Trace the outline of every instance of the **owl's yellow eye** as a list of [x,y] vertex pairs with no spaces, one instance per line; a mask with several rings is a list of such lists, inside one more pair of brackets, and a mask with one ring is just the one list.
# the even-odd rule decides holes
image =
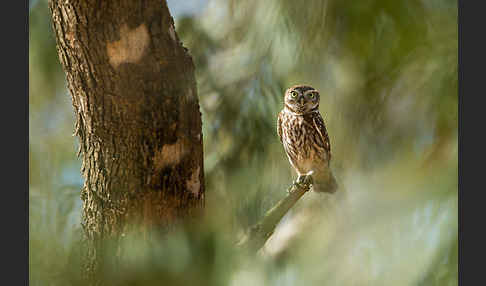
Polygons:
[[309,98],[313,99],[315,95],[313,94],[315,93],[309,93]]
[[290,94],[292,95],[290,96],[294,98],[297,97],[298,93],[295,91],[292,91]]

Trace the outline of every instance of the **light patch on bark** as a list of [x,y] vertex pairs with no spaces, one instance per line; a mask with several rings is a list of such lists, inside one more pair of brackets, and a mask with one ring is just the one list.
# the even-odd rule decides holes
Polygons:
[[156,151],[154,157],[154,165],[156,170],[159,171],[168,166],[174,165],[178,164],[181,160],[187,153],[187,147],[183,139],[179,138],[174,144],[167,144],[163,146],[161,150]]
[[199,177],[200,173],[200,167],[197,167],[195,171],[192,174],[190,179],[186,182],[186,186],[188,190],[190,190],[193,194],[197,196],[199,192],[200,188],[200,181]]
[[111,66],[117,68],[120,64],[125,63],[135,63],[139,61],[143,55],[145,50],[148,46],[150,39],[147,27],[143,23],[136,28],[130,30],[126,24],[122,25],[120,29],[120,40],[109,43],[107,43],[107,52]]

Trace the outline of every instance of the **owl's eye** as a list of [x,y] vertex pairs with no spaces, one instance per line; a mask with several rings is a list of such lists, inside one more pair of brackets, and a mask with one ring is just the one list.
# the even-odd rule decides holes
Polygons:
[[314,93],[309,93],[309,98],[313,99],[315,97]]
[[297,97],[298,93],[296,91],[292,91],[290,94],[292,98],[293,98]]

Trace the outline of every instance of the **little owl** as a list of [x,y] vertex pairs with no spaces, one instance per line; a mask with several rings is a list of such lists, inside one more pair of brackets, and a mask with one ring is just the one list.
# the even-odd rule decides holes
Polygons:
[[334,193],[337,189],[337,183],[330,167],[331,151],[329,139],[323,119],[319,111],[319,106],[320,96],[319,92],[310,86],[302,85],[296,85],[286,89],[284,100],[284,107],[278,115],[278,124],[277,131],[286,153],[291,164],[299,176],[298,183],[304,175],[312,175],[313,180],[312,187],[314,191]]

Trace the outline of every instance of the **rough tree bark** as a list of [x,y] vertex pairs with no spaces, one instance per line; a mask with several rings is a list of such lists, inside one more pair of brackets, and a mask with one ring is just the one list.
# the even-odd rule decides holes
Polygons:
[[117,241],[122,233],[133,230],[144,233],[155,227],[165,229],[179,219],[196,214],[204,205],[203,157],[201,121],[192,59],[180,42],[174,28],[174,24],[165,1],[155,0],[136,1],[128,0],[83,0],[49,0],[49,6],[52,16],[52,24],[57,40],[57,51],[66,76],[76,117],[75,135],[79,137],[84,183],[81,193],[83,204],[83,215],[82,220],[88,248],[85,269],[88,278],[96,279],[104,238]]

